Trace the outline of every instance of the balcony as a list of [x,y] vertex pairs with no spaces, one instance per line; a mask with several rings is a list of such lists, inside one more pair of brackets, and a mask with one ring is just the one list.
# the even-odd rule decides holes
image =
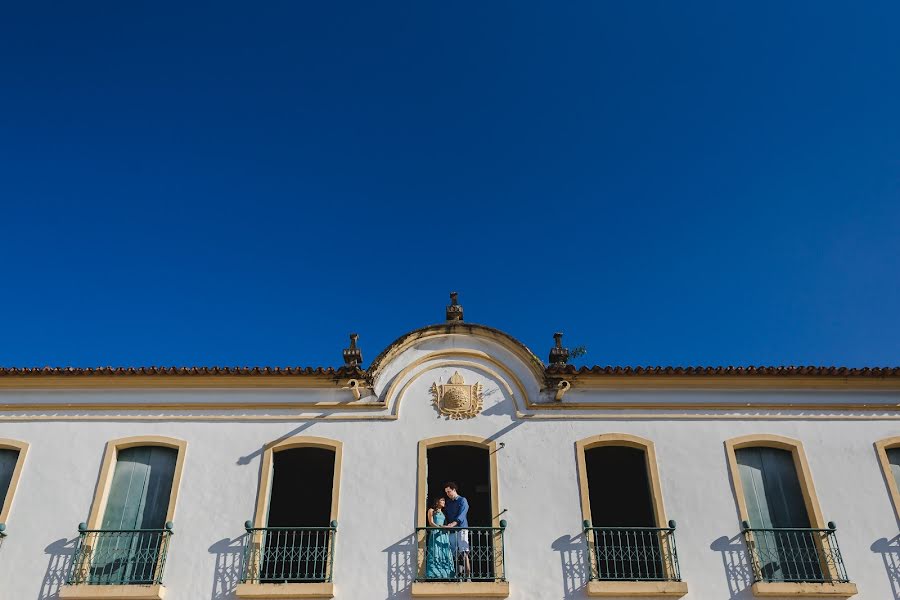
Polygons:
[[330,598],[334,596],[334,588],[332,579],[337,521],[332,521],[329,527],[283,527],[255,528],[249,520],[245,525],[248,536],[244,557],[242,577],[235,594],[241,598]]
[[836,526],[830,521],[827,529],[801,528],[780,528],[768,529],[752,528],[745,520],[742,524],[744,538],[750,555],[754,582],[752,588],[755,596],[774,596],[797,595],[817,597],[847,598],[857,593],[856,586],[849,581],[842,558],[836,535]]
[[171,536],[173,535],[173,525],[170,521],[163,529],[107,530],[88,530],[85,523],[79,524],[79,537],[73,558],[71,572],[60,593],[60,598],[88,600],[108,598],[125,598],[139,600],[162,600],[165,594],[162,579]]
[[590,563],[590,580],[586,589],[589,596],[642,596],[679,597],[687,594],[687,584],[681,580],[675,540],[675,522],[670,520],[668,528],[630,527],[592,527],[590,521],[584,521],[584,537],[587,543]]
[[430,527],[417,528],[415,534],[418,546],[418,572],[411,591],[412,597],[444,597],[453,596],[508,597],[509,587],[505,573],[504,534],[508,523],[502,519],[497,527],[470,527],[466,529],[453,529]]

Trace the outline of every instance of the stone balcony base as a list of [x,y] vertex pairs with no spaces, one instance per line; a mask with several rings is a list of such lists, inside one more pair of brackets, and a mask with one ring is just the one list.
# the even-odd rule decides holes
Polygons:
[[505,598],[509,596],[509,582],[415,582],[412,584],[411,595],[415,597],[488,597]]
[[272,600],[287,600],[311,598],[334,598],[334,584],[322,582],[310,583],[243,583],[238,585],[235,594],[239,598],[244,598]]
[[802,582],[757,582],[752,585],[752,592],[755,596],[764,597],[791,597],[848,598],[858,593],[857,586],[852,583],[824,583]]
[[593,597],[657,597],[676,598],[686,595],[688,591],[687,583],[679,581],[590,581],[587,586],[587,595]]
[[166,593],[166,588],[161,585],[100,585],[81,584],[77,585],[65,585],[60,590],[59,597],[64,600],[164,600]]

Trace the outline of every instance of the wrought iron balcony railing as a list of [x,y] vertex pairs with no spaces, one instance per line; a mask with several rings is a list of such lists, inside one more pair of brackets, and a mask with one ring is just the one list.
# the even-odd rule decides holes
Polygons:
[[827,529],[799,528],[782,528],[766,529],[752,528],[745,520],[742,524],[745,541],[750,554],[755,582],[800,582],[845,583],[849,582],[836,536],[836,525],[829,521]]
[[6,524],[4,523],[0,523],[0,539],[6,537]]
[[505,570],[504,533],[508,523],[504,520],[500,520],[500,527],[476,527],[462,528],[424,527],[416,529],[416,538],[418,543],[419,555],[417,582],[455,581],[499,582],[506,581]]
[[590,521],[584,520],[584,536],[588,546],[591,567],[590,580],[641,581],[680,581],[681,579],[674,534],[676,525],[675,521],[669,521],[669,528],[626,527],[592,527]]
[[163,529],[105,530],[89,530],[84,522],[79,525],[79,536],[67,584],[110,585],[144,585],[161,584],[170,539],[173,534],[173,524],[169,521]]
[[245,524],[249,539],[245,548],[244,565],[241,583],[279,583],[332,582],[332,575],[337,521],[332,521],[329,527],[280,527],[254,528],[248,520]]

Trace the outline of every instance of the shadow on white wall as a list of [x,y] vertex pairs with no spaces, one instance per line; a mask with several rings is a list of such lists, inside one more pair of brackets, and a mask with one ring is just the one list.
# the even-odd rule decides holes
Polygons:
[[387,579],[388,599],[405,598],[410,597],[411,586],[416,576],[418,566],[416,561],[417,547],[416,539],[414,534],[410,534],[382,551],[387,554]]
[[567,600],[584,597],[584,590],[589,580],[587,549],[582,533],[576,536],[564,535],[554,541],[551,546],[553,550],[559,553],[563,579],[563,598]]
[[742,535],[739,534],[731,538],[723,536],[713,541],[709,549],[720,553],[725,573],[729,594],[729,600],[749,599],[753,597],[751,589],[753,578],[752,566]]
[[885,538],[881,538],[872,544],[870,548],[875,553],[880,554],[889,580],[893,596],[893,600],[900,600],[900,535],[889,540]]
[[223,538],[209,547],[209,552],[215,556],[215,562],[211,600],[230,600],[236,598],[235,591],[243,573],[245,550],[249,535],[245,534],[235,539]]
[[41,584],[38,600],[45,600],[58,599],[60,590],[65,583],[70,572],[78,538],[69,540],[62,538],[52,543],[45,548],[45,553],[49,556],[47,569]]

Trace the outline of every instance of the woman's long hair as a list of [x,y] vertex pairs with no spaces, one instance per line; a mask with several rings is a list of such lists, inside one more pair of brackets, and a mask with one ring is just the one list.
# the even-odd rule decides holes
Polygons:
[[436,511],[443,509],[440,505],[440,501],[445,499],[444,498],[443,496],[438,496],[433,500],[432,504],[430,508]]

